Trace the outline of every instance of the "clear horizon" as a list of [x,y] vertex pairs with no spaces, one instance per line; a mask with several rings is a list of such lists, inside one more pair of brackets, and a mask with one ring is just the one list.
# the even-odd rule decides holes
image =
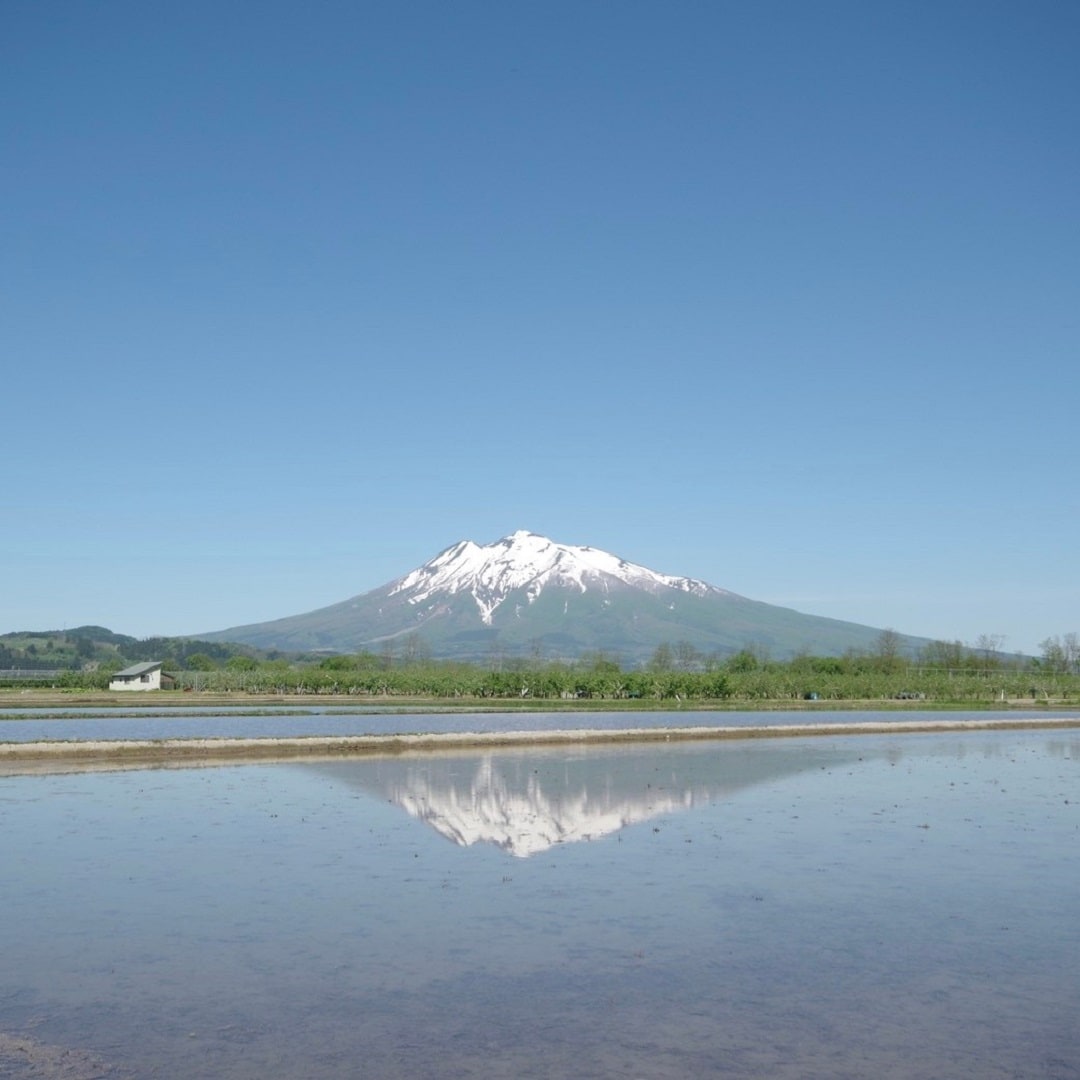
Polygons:
[[193,4],[164,11],[125,1],[94,7],[16,2],[8,6],[0,39],[5,225],[0,264],[4,472],[0,522],[0,632],[97,624],[137,637],[190,635],[307,612],[384,585],[463,538],[484,544],[523,528],[799,611],[946,641],[998,634],[1006,651],[1037,654],[1042,639],[1080,630],[1073,428],[1080,395],[1077,329],[1080,77],[1073,54],[1080,8],[1054,0],[1031,7],[961,2],[893,9],[843,0],[817,5],[686,4],[674,12],[646,4],[442,5],[425,0],[404,8],[260,6]]

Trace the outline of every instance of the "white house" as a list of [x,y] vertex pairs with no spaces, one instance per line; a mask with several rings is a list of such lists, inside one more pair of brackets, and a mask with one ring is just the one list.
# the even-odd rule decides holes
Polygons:
[[110,680],[109,689],[113,691],[126,691],[157,690],[173,685],[173,678],[162,672],[163,662],[144,662],[133,665],[114,674]]

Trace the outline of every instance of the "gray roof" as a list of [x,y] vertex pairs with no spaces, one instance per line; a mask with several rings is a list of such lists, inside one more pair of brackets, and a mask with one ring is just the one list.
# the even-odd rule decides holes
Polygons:
[[162,667],[163,662],[144,662],[136,664],[117,672],[112,677],[112,678],[141,676]]

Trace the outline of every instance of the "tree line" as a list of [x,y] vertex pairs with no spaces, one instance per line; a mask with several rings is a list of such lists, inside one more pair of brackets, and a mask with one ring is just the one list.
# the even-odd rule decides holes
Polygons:
[[[485,663],[433,660],[423,648],[404,650],[401,655],[368,652],[318,657],[255,656],[222,647],[202,650],[190,648],[166,666],[180,690],[261,694],[308,694],[474,700],[654,702],[755,702],[912,700],[951,704],[1020,700],[1080,702],[1080,639],[1075,635],[1046,639],[1041,657],[1027,658],[1001,652],[998,639],[988,639],[981,649],[956,642],[932,642],[914,654],[904,654],[892,632],[885,630],[872,650],[836,656],[801,655],[787,660],[772,660],[764,647],[748,647],[728,656],[704,655],[685,642],[661,643],[646,665],[628,669],[604,653],[594,653],[570,663],[494,655]],[[72,670],[52,679],[52,684],[71,689],[104,689],[117,664],[100,664],[96,670]]]

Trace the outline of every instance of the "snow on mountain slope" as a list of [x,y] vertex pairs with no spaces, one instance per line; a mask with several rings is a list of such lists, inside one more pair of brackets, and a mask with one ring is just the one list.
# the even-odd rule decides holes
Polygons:
[[[756,601],[696,579],[662,574],[598,549],[556,543],[541,535],[520,531],[486,546],[465,540],[451,546],[425,564],[381,586],[332,605],[288,617],[197,635],[202,639],[245,643],[267,649],[334,652],[391,651],[398,640],[409,642],[438,659],[487,662],[494,656],[573,659],[599,651],[618,657],[621,664],[644,664],[660,645],[683,641],[704,654],[726,655],[756,643],[779,659],[802,653],[833,655],[874,648],[881,629],[819,617]],[[922,639],[904,638],[911,650],[926,644]]]
[[548,585],[576,588],[583,593],[593,588],[606,591],[613,586],[625,585],[655,593],[668,589],[699,595],[724,594],[722,590],[695,579],[664,575],[595,548],[558,544],[543,536],[522,530],[484,547],[469,540],[459,542],[396,582],[389,595],[401,595],[411,604],[420,604],[435,596],[463,593],[475,599],[483,623],[491,625],[494,613],[510,594],[524,588],[530,605]]

